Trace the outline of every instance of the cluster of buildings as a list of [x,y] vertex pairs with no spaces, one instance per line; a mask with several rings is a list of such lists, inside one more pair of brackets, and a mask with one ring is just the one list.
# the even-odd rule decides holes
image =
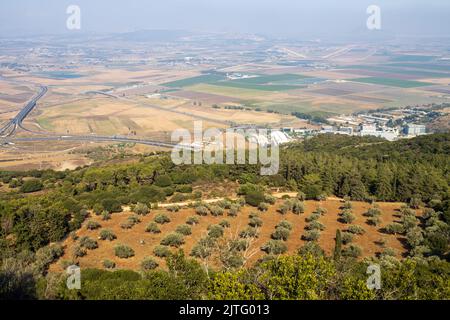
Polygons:
[[404,138],[410,138],[427,134],[427,129],[425,123],[430,119],[435,116],[436,112],[432,110],[425,110],[422,108],[409,108],[390,110],[352,115],[344,115],[332,117],[327,119],[328,125],[322,125],[320,129],[296,129],[288,128],[283,131],[290,132],[295,135],[306,136],[321,134],[340,134],[354,136],[373,136],[385,139],[389,141],[393,141]]
[[393,141],[404,138],[410,138],[427,134],[426,126],[419,124],[407,124],[402,127],[394,127],[382,126],[372,123],[362,123],[356,126],[344,125],[333,126],[331,125],[324,125],[319,129],[304,129],[284,128],[283,132],[296,136],[300,136],[304,137],[313,136],[320,134],[339,134],[353,136],[373,136],[385,139],[389,141]]

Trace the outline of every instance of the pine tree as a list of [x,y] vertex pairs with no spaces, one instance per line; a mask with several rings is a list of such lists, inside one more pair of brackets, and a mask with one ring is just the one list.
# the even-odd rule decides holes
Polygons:
[[341,255],[342,247],[342,238],[341,231],[338,229],[336,232],[335,242],[334,257],[334,258],[336,261],[340,259]]

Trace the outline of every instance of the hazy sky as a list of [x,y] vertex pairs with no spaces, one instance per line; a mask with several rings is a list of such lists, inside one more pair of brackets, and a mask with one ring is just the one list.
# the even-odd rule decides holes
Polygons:
[[382,8],[382,30],[396,35],[448,35],[450,30],[450,0],[262,0],[81,0],[0,0],[0,36],[61,33],[66,32],[67,7],[72,4],[80,5],[82,32],[122,32],[146,29],[179,29],[199,31],[224,31],[246,33],[257,33],[275,36],[324,36],[341,37],[365,31],[367,17],[366,10],[369,5],[376,4]]

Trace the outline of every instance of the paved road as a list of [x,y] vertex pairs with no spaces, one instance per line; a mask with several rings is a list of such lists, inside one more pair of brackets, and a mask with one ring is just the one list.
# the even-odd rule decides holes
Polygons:
[[[140,139],[118,136],[104,136],[90,135],[80,136],[68,135],[66,136],[32,131],[22,126],[24,120],[34,108],[39,99],[41,99],[47,92],[49,88],[42,86],[39,93],[29,102],[25,105],[15,117],[9,121],[2,127],[0,129],[0,138],[2,138],[0,144],[4,144],[22,142],[56,141],[78,141],[101,142],[114,142],[133,143],[154,146],[169,148],[175,148],[177,144],[152,140]],[[18,127],[28,132],[35,134],[39,134],[41,136],[23,137],[18,138],[14,136]],[[189,145],[178,146],[181,149],[185,149],[192,150],[193,148]]]
[[206,121],[223,125],[232,126],[236,124],[232,121],[226,120],[221,120],[205,116],[198,115],[190,112],[175,110],[158,106],[151,104],[145,103],[140,101],[136,101],[132,99],[118,95],[116,95],[100,91],[92,91],[92,93],[103,95],[112,98],[126,101],[132,103],[138,104],[142,106],[166,112],[171,113],[187,116],[194,118],[194,119]]
[[193,147],[189,145],[180,145],[173,143],[142,139],[135,139],[126,137],[116,136],[98,136],[94,135],[86,136],[58,136],[53,136],[26,137],[18,138],[8,138],[5,142],[17,143],[18,142],[30,142],[53,141],[77,141],[100,142],[113,142],[132,143],[145,145],[162,147],[171,149],[176,147],[180,149],[193,150]]
[[0,130],[0,137],[9,137],[13,135],[17,131],[17,127],[21,127],[22,122],[35,107],[39,99],[41,99],[47,92],[49,88],[42,86],[39,93],[21,109],[19,113],[12,119],[3,126]]

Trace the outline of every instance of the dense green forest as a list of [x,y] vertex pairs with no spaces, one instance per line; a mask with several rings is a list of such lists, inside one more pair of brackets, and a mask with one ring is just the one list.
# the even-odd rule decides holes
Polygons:
[[[450,134],[437,134],[391,143],[380,139],[325,135],[283,147],[280,156],[280,170],[278,175],[267,177],[260,176],[258,165],[207,165],[175,166],[166,153],[143,156],[133,164],[100,164],[71,171],[0,172],[0,181],[8,191],[0,193],[0,289],[0,296],[6,298],[72,298],[89,299],[112,298],[145,298],[154,299],[169,298],[192,299],[202,298],[307,299],[313,298],[338,299],[364,298],[371,299],[392,299],[448,298],[450,286],[448,256],[450,210]],[[51,244],[62,240],[75,230],[79,229],[91,210],[98,215],[122,211],[122,205],[142,203],[150,206],[166,200],[202,199],[202,192],[192,190],[194,185],[224,181],[237,182],[251,191],[245,198],[255,206],[264,200],[264,190],[273,187],[302,193],[308,199],[318,199],[332,195],[363,201],[398,201],[429,208],[427,220],[422,221],[424,238],[409,258],[402,261],[391,261],[389,257],[376,258],[391,269],[384,280],[388,285],[376,294],[365,290],[363,283],[367,261],[358,262],[347,258],[337,259],[320,255],[320,248],[307,247],[296,256],[279,258],[273,257],[254,266],[255,270],[213,270],[208,274],[195,262],[179,255],[168,257],[168,270],[153,271],[142,274],[129,271],[115,271],[85,270],[83,276],[85,283],[81,292],[69,292],[64,289],[64,280],[46,273],[49,264],[59,257],[62,249]],[[288,282],[291,277],[298,279],[296,283]],[[315,271],[304,274],[304,270]]]

